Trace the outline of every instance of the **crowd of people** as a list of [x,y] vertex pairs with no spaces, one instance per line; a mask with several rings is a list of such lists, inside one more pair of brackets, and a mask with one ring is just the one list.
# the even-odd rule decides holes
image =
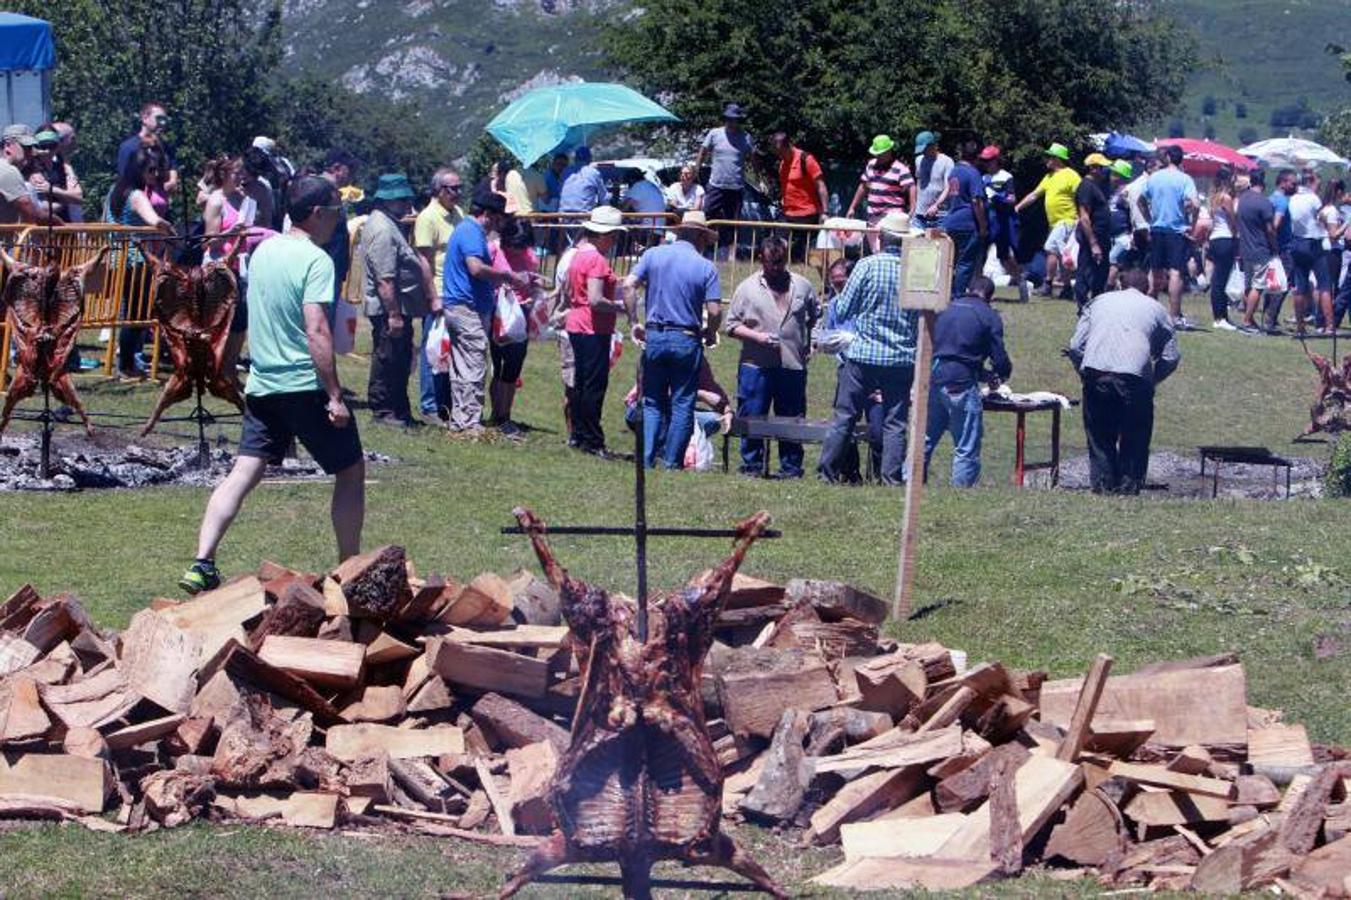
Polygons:
[[[725,294],[718,259],[719,223],[739,219],[755,146],[739,106],[729,103],[675,183],[662,188],[638,174],[617,194],[584,147],[551,155],[540,169],[498,161],[476,185],[448,165],[432,174],[426,203],[403,173],[377,172],[370,197],[356,187],[357,159],[335,148],[313,169],[293,167],[270,138],[258,137],[244,153],[211,159],[195,186],[200,239],[173,215],[171,197],[185,195],[162,104],[142,107],[139,129],[116,148],[116,182],[103,200],[102,221],[159,229],[165,243],[127,242],[125,265],[144,268],[146,252],[219,260],[238,272],[241,298],[225,359],[249,371],[239,460],[208,503],[195,562],[181,583],[192,592],[217,585],[214,550],[263,469],[298,439],[335,479],[333,517],[340,557],[360,546],[363,469],[357,426],[334,364],[338,304],[349,272],[356,272],[372,342],[366,402],[373,424],[409,428],[441,426],[454,436],[522,435],[512,409],[531,337],[554,336],[568,445],[581,453],[614,459],[604,425],[611,370],[622,347],[621,318],[641,351],[640,378],[624,399],[625,423],[641,434],[645,465],[684,469],[692,445],[737,417],[807,415],[807,369],[816,354],[835,357],[836,397],[816,473],[834,483],[861,480],[855,429],[865,421],[872,470],[883,484],[902,484],[918,331],[917,313],[900,309],[901,248],[915,233],[943,231],[953,243],[952,304],[936,318],[923,466],[946,434],[953,442],[951,483],[970,487],[980,479],[984,392],[1010,377],[1012,366],[993,299],[1000,270],[1025,302],[1033,289],[1075,300],[1079,316],[1067,353],[1080,375],[1093,490],[1134,494],[1144,482],[1156,387],[1180,362],[1175,332],[1191,328],[1180,306],[1186,283],[1208,276],[1214,327],[1260,333],[1278,328],[1281,298],[1294,293],[1296,327],[1336,328],[1351,301],[1342,261],[1351,201],[1343,182],[1321,184],[1315,172],[1280,171],[1268,196],[1263,172],[1218,172],[1204,199],[1175,146],[1133,160],[1088,153],[1079,173],[1065,143],[1046,145],[1044,177],[1020,193],[998,147],[968,139],[943,152],[940,134],[925,130],[914,136],[912,157],[891,135],[877,135],[844,214],[867,222],[867,252],[832,259],[818,288],[789,264],[832,205],[821,162],[782,131],[767,141],[777,167],[783,223],[799,228],[765,229],[755,248],[758,268]],[[5,128],[0,173],[0,222],[83,222],[88,202],[68,161],[76,133],[66,124]],[[704,352],[722,336],[738,343],[735,392],[718,385]],[[119,366],[126,377],[145,376],[138,328],[120,334]],[[1021,216],[1039,205],[1048,235],[1032,255],[1019,240]],[[779,441],[777,478],[807,474],[801,443]],[[741,472],[770,471],[767,442],[747,437],[741,444]],[[567,231],[538,234],[531,221],[543,210],[570,213]],[[552,284],[540,275],[543,254],[558,253]],[[623,277],[615,271],[619,246],[637,258]],[[670,212],[680,216],[668,229],[642,215]],[[1242,309],[1241,325],[1228,321],[1233,303]]]

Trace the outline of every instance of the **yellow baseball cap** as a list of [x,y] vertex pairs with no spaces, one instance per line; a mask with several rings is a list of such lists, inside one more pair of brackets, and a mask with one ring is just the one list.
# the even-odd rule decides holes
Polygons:
[[1111,160],[1104,155],[1096,152],[1088,155],[1084,161],[1085,166],[1096,167],[1110,168],[1112,164]]

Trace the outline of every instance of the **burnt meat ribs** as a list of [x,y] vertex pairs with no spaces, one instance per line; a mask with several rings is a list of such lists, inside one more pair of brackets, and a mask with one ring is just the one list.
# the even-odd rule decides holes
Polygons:
[[1304,433],[1306,435],[1318,432],[1337,434],[1351,429],[1351,355],[1345,356],[1339,369],[1333,367],[1329,359],[1311,351],[1305,346],[1304,351],[1319,373],[1319,386],[1316,398],[1310,409],[1311,423]]
[[667,859],[727,867],[777,897],[787,896],[768,874],[720,830],[722,771],[706,729],[698,687],[703,660],[713,641],[713,627],[732,579],[749,548],[770,522],[764,511],[740,523],[733,554],[707,574],[650,604],[648,642],[640,643],[635,635],[636,603],[570,576],[556,561],[545,539],[545,526],[531,511],[519,508],[513,512],[529,536],[548,579],[559,593],[564,616],[569,626],[585,679],[571,743],[561,761],[549,794],[558,827],[503,888],[500,897],[509,897],[538,875],[564,863],[615,861],[620,864],[625,897],[648,897],[652,862]]
[[102,248],[94,258],[80,265],[63,269],[54,261],[44,265],[32,265],[18,261],[0,248],[0,257],[9,273],[3,293],[3,303],[17,347],[17,365],[0,416],[0,433],[6,428],[16,405],[46,384],[56,397],[79,413],[87,432],[92,434],[92,425],[65,367],[75,346],[82,315],[86,281],[91,272],[101,269],[108,248]]
[[245,404],[233,372],[222,372],[223,357],[238,299],[237,279],[230,266],[241,242],[237,240],[235,250],[225,259],[190,268],[181,267],[146,253],[153,267],[154,310],[167,342],[174,369],[141,433],[148,434],[155,426],[167,407],[191,396],[195,390],[208,392],[233,404],[242,412]]

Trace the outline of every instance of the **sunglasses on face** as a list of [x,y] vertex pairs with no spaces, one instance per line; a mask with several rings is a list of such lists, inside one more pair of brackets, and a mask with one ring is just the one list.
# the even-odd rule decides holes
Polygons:
[[452,192],[458,193],[461,189],[461,184],[450,184],[442,185],[442,190]]

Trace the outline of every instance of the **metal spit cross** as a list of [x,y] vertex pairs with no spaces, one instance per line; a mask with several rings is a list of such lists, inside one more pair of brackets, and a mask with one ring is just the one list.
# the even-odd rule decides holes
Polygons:
[[[548,533],[593,536],[633,536],[635,540],[637,583],[637,637],[640,642],[647,642],[648,631],[647,538],[654,537],[735,538],[739,533],[731,528],[650,527],[647,520],[646,496],[645,437],[641,418],[636,429],[634,470],[635,492],[634,525],[630,527],[580,525],[548,526]],[[641,410],[643,397],[642,358],[640,354],[637,369],[639,391],[637,401]],[[760,538],[781,538],[782,531],[770,529],[761,533]],[[521,526],[503,527],[501,534],[524,534]]]

